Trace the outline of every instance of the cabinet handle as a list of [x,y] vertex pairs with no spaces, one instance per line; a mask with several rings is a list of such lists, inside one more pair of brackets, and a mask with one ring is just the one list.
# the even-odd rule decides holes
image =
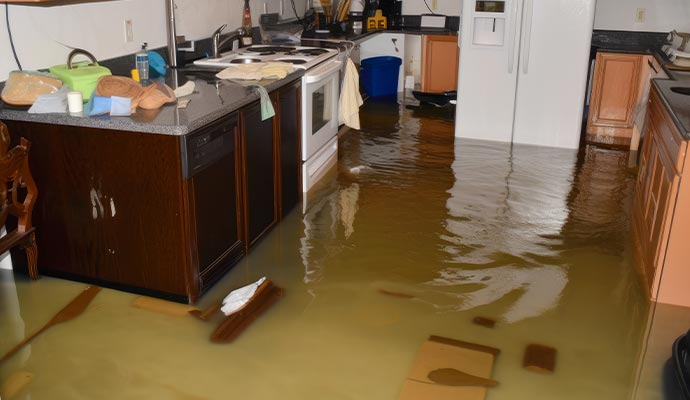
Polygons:
[[647,60],[648,62],[649,67],[653,69],[652,70],[656,73],[658,73],[659,72],[652,62],[650,61],[652,60]]

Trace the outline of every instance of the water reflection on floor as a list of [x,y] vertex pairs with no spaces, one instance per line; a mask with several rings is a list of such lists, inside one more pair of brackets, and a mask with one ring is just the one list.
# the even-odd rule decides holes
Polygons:
[[[286,289],[286,297],[231,345],[212,345],[207,339],[221,319],[205,323],[186,317],[171,317],[129,307],[134,295],[104,289],[84,315],[46,332],[0,368],[0,383],[18,370],[33,373],[33,380],[18,398],[45,399],[141,398],[200,399],[395,399],[420,345],[431,333],[500,348],[493,376],[500,386],[489,389],[488,399],[630,399],[636,385],[648,307],[631,266],[628,238],[629,207],[634,177],[627,169],[627,153],[589,147],[582,152],[474,141],[454,142],[452,111],[367,101],[362,117],[363,132],[351,132],[342,138],[338,169],[307,198],[306,204],[290,214],[198,304],[202,308],[218,300],[232,289],[265,275]],[[33,283],[0,270],[0,354],[39,327],[81,290],[83,284],[48,278]],[[536,374],[521,367],[524,348],[534,342],[558,349],[556,372],[551,375]],[[471,323],[476,315],[497,320],[493,330]]]

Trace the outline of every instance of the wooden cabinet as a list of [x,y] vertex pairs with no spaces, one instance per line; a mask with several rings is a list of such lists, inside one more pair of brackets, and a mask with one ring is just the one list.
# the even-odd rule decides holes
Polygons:
[[633,203],[632,228],[633,250],[636,264],[649,290],[652,299],[662,302],[690,306],[690,293],[687,289],[687,285],[690,281],[690,268],[686,262],[687,246],[686,241],[690,236],[690,213],[685,205],[690,204],[690,181],[683,181],[682,177],[685,166],[690,160],[686,159],[687,142],[683,139],[662,102],[657,89],[653,88],[650,95],[646,133],[642,147]]
[[277,91],[275,100],[278,105],[279,140],[278,167],[277,176],[280,183],[280,197],[279,216],[281,220],[299,202],[301,190],[300,180],[301,162],[301,123],[300,119],[301,111],[300,107],[301,95],[299,80],[297,83],[284,87]]
[[452,90],[456,90],[457,86],[459,56],[458,40],[457,36],[451,35],[424,35],[422,46],[421,85],[421,92],[443,92]]
[[273,226],[277,221],[277,185],[275,173],[276,169],[276,137],[274,127],[274,118],[267,119],[262,121],[260,103],[256,102],[241,111],[241,130],[242,156],[244,168],[243,173],[245,221],[245,234],[247,245],[247,249],[253,245],[261,235]]
[[589,112],[587,121],[586,136],[587,142],[623,147],[629,147],[633,133],[633,119],[643,93],[646,83],[649,78],[647,58],[651,57],[637,54],[623,54],[599,52],[596,57]]
[[229,270],[245,253],[244,233],[242,229],[242,191],[239,171],[241,167],[238,132],[239,128],[237,113],[234,113],[182,138],[183,178],[187,188],[189,213],[190,261],[192,272],[190,280],[199,293],[203,293]]
[[90,282],[122,289],[138,288],[139,292],[177,300],[185,300],[198,294],[195,273],[190,266],[193,250],[188,246],[191,242],[185,223],[190,217],[186,207],[188,186],[183,182],[180,158],[180,138],[175,136],[6,120],[9,130],[32,141],[31,169],[40,192],[33,214],[39,246],[39,272],[43,274]]
[[40,192],[32,218],[37,229],[39,273],[62,277],[173,300],[193,303],[235,264],[258,239],[276,224],[281,207],[287,212],[299,199],[299,97],[300,83],[298,79],[272,94],[277,117],[262,121],[259,101],[185,135],[180,136],[6,120],[9,130],[32,141],[30,166]]

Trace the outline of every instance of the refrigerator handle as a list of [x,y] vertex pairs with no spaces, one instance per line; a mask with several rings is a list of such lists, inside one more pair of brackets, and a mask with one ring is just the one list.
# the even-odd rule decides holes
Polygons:
[[529,62],[531,39],[532,22],[533,16],[534,0],[526,0],[525,6],[527,9],[525,13],[525,20],[523,26],[524,31],[523,38],[523,54],[521,58],[520,62],[523,66],[523,74],[527,74],[529,70]]
[[512,30],[512,34],[510,35],[508,53],[508,70],[507,68],[508,74],[512,74],[514,66],[514,54],[515,44],[517,33],[517,14],[518,0],[511,0],[511,12],[509,24],[509,29]]

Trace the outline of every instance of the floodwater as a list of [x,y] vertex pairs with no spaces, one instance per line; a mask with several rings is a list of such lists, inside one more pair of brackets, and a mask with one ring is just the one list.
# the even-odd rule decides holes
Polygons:
[[[265,276],[286,289],[286,296],[231,344],[212,344],[207,340],[222,318],[203,323],[188,316],[175,317],[132,307],[133,294],[104,289],[82,316],[46,331],[0,367],[0,384],[18,371],[32,373],[32,379],[15,399],[396,399],[420,347],[431,334],[500,348],[492,376],[499,386],[488,389],[488,399],[636,399],[643,362],[650,308],[633,269],[629,243],[629,213],[634,180],[627,153],[587,146],[582,152],[466,140],[454,143],[452,113],[442,109],[415,108],[408,98],[401,103],[367,101],[362,116],[363,132],[349,132],[341,138],[339,165],[322,183],[199,302],[204,309],[235,288]],[[36,282],[0,269],[0,354],[42,325],[84,288],[83,284],[46,277]],[[521,367],[525,347],[533,342],[558,349],[554,374],[539,374]],[[496,320],[494,329],[471,322],[477,316]],[[658,395],[654,368],[645,395]]]

